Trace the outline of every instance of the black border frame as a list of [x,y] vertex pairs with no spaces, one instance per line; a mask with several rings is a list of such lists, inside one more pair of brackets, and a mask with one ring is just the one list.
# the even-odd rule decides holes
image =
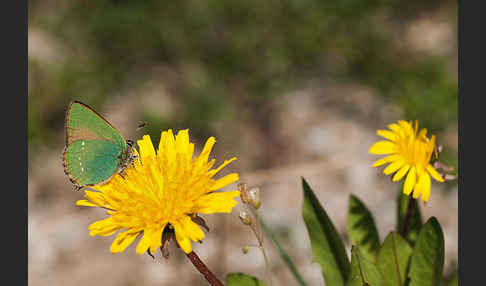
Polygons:
[[17,285],[28,285],[28,274],[27,270],[28,256],[28,144],[27,136],[28,132],[28,36],[28,1],[9,1],[4,3],[0,19],[0,25],[2,33],[2,91],[2,104],[1,121],[4,129],[2,139],[2,171],[4,186],[2,186],[4,196],[1,211],[3,226],[3,237],[5,241],[1,250],[5,250],[7,255],[2,251],[3,256],[9,270],[5,274],[4,281],[13,281]]
[[[458,1],[458,87],[459,91],[458,100],[458,144],[459,148],[458,179],[458,197],[459,211],[458,215],[459,225],[458,243],[459,285],[481,285],[483,268],[481,260],[484,250],[485,240],[482,235],[484,211],[485,193],[481,186],[485,184],[482,180],[482,168],[473,166],[478,162],[482,162],[484,156],[482,151],[484,147],[481,128],[479,124],[483,122],[485,110],[480,101],[484,88],[484,68],[485,64],[484,55],[486,44],[482,39],[484,23],[484,10],[480,8],[477,1]],[[469,130],[469,134],[474,134],[475,139],[466,139],[465,129]],[[469,167],[466,172],[464,168],[467,163]]]

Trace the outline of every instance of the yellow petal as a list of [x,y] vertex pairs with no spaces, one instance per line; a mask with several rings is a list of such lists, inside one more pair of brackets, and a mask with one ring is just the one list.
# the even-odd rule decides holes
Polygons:
[[206,140],[206,144],[204,144],[204,147],[201,153],[198,158],[198,161],[199,159],[201,163],[205,163],[207,162],[212,149],[213,149],[214,143],[216,143],[216,139],[213,138],[215,137],[210,137],[208,138],[210,139]]
[[402,156],[398,154],[393,154],[395,155],[390,155],[378,160],[375,162],[374,162],[372,166],[375,167],[377,167],[385,164],[388,163],[402,159]]
[[188,159],[192,159],[194,152],[194,145],[193,143],[189,143],[188,145],[188,149],[187,154]]
[[192,248],[190,240],[184,230],[181,224],[177,222],[171,222],[174,228],[174,230],[176,238],[178,244],[185,253],[190,253],[192,250]]
[[155,253],[158,247],[160,247],[162,244],[162,237],[163,231],[166,225],[166,223],[165,223],[159,228],[154,230],[151,234],[152,235],[151,240],[152,242],[150,246],[150,251],[153,253]]
[[85,191],[85,197],[94,204],[100,207],[105,207],[109,208],[109,204],[106,200],[103,193],[90,191]]
[[184,129],[186,130],[180,130],[176,136],[176,141],[175,139],[177,153],[184,154],[186,154],[188,150],[189,144],[189,138],[188,129]]
[[417,138],[422,139],[422,140],[426,138],[427,130],[428,129],[424,128],[422,129],[421,129],[417,137]]
[[149,135],[144,135],[142,139],[137,141],[140,151],[140,156],[142,160],[142,161],[147,157],[155,157],[155,150]]
[[113,253],[117,253],[122,252],[137,238],[140,233],[140,230],[132,231],[134,230],[130,230],[120,233],[118,233],[115,239],[111,245],[109,250]]
[[399,161],[395,161],[389,165],[384,169],[384,172],[387,176],[388,175],[396,171],[402,167],[405,163],[403,160],[397,160]]
[[173,162],[175,158],[175,151],[174,153],[175,145],[175,139],[171,129],[162,132],[161,137],[159,144],[158,151],[158,155],[160,155],[160,157],[165,157],[169,162]]
[[[430,177],[428,173],[424,172],[419,178],[419,179],[413,193],[413,198],[417,199],[419,195],[422,194],[422,195],[427,192],[427,190],[430,194]],[[422,196],[422,200],[426,201],[423,196]],[[428,200],[428,195],[427,198]]]
[[417,177],[420,177],[425,171],[424,166],[420,164],[418,164],[416,165]]
[[184,230],[184,233],[192,240],[196,242],[197,242],[201,240],[205,237],[204,233],[198,225],[191,220],[189,216],[185,216],[184,218],[180,220],[181,225]]
[[391,124],[390,125],[389,123],[388,128],[391,130],[396,133],[399,133],[400,129],[401,129],[399,125],[395,123]]
[[78,200],[77,202],[76,200],[76,205],[80,206],[84,206],[99,207],[99,205],[91,202],[87,200]]
[[412,167],[408,173],[404,185],[404,194],[409,195],[412,191],[415,185],[416,181],[416,171],[415,167]]
[[387,154],[396,153],[397,149],[397,147],[393,142],[387,141],[380,141],[375,143],[370,147],[369,152],[369,153],[373,154],[382,155]]
[[111,216],[110,217],[93,223],[89,226],[90,234],[91,236],[98,235],[104,236],[108,236],[123,228],[123,227],[115,223]]
[[411,131],[413,129],[411,123],[404,120],[399,120],[398,122],[401,127],[402,128],[408,131]]
[[215,191],[213,190],[218,190],[230,184],[239,180],[239,177],[237,173],[231,173],[215,181],[215,182],[210,188],[210,190]]
[[[208,172],[208,174],[211,178],[213,176],[223,168],[233,161],[238,159],[235,157],[232,158],[228,160],[225,160],[219,167]],[[214,162],[213,163],[214,165]]]
[[421,185],[419,185],[418,181],[413,191],[412,196],[415,199],[417,199],[422,191],[421,189]]
[[431,176],[436,180],[440,182],[444,182],[444,180],[443,178],[430,163],[426,167],[426,169]]
[[231,212],[232,208],[237,204],[237,201],[233,199],[241,194],[239,191],[228,191],[230,192],[213,193],[205,195],[200,198],[197,203],[197,208],[196,212],[205,214],[218,213],[227,213]]
[[424,188],[423,188],[421,197],[424,202],[427,202],[429,198],[431,190],[430,187],[430,178],[428,174],[423,175],[427,177]]
[[405,164],[405,165],[401,167],[399,171],[393,176],[392,181],[396,182],[403,178],[403,176],[407,173],[410,168],[410,166],[409,164]]
[[373,167],[378,167],[383,165],[387,163],[389,163],[385,158],[381,158],[383,159],[380,159],[374,162],[372,166]]
[[152,236],[153,230],[149,229],[144,229],[143,236],[139,243],[138,244],[136,250],[137,253],[141,255],[145,253],[152,243]]
[[395,141],[397,139],[397,135],[394,132],[386,130],[377,130],[377,134],[391,141]]

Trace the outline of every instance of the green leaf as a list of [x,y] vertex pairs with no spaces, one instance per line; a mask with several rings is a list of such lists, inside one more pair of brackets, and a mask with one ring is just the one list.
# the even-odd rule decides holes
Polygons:
[[372,261],[376,261],[376,257],[380,244],[379,235],[372,214],[364,204],[355,195],[350,195],[349,200],[348,215],[347,222],[349,239],[351,245],[360,245],[360,250],[364,257]]
[[361,248],[358,246],[353,246],[351,252],[351,273],[347,282],[345,286],[361,286],[365,285],[378,286],[384,285],[383,279],[377,266],[371,261],[366,258],[360,250]]
[[320,264],[324,279],[327,285],[339,286],[344,284],[350,272],[350,264],[345,249],[344,244],[337,232],[333,224],[319,202],[317,198],[303,177],[302,179],[304,198],[302,209],[303,218],[307,228],[311,244],[313,257],[314,261]]
[[419,207],[416,199],[411,200],[409,199],[413,197],[403,194],[402,189],[400,189],[397,200],[397,226],[396,231],[401,234],[404,222],[409,203],[412,202],[414,211],[411,218],[409,227],[407,235],[407,240],[410,244],[413,247],[418,236],[418,234],[422,226],[422,219]]
[[231,273],[227,275],[226,280],[226,285],[229,286],[266,286],[266,284],[262,281],[252,276],[242,273]]
[[448,281],[446,285],[449,286],[458,286],[458,272],[456,271],[455,275]]
[[387,285],[393,285],[404,286],[406,281],[408,267],[412,253],[412,249],[408,242],[395,232],[391,232],[386,238],[378,254],[377,265]]
[[444,239],[442,230],[439,223],[435,217],[431,217],[423,226],[416,241],[411,260],[410,269],[408,276],[410,278],[410,282],[409,286],[438,286],[441,280],[444,261]]
[[261,219],[260,222],[264,230],[267,235],[272,241],[276,247],[280,255],[287,265],[294,276],[301,286],[307,286],[306,282],[304,280],[297,270],[297,269],[292,261],[290,257],[282,247],[275,236]]

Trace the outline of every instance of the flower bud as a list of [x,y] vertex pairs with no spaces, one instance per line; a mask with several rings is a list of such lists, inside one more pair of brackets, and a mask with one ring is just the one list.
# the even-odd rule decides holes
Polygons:
[[249,251],[249,246],[247,245],[245,245],[242,249],[243,254],[247,254]]
[[457,179],[457,176],[449,174],[446,174],[443,176],[445,181],[451,181]]
[[240,192],[240,197],[243,203],[248,204],[249,200],[248,196],[248,192],[246,183],[241,182],[243,183],[238,183],[238,185],[237,185]]
[[251,219],[247,212],[241,211],[239,215],[239,217],[242,223],[246,225],[250,225],[251,223]]
[[256,209],[258,209],[260,206],[261,205],[260,192],[258,187],[252,187],[248,192],[249,201],[252,206]]

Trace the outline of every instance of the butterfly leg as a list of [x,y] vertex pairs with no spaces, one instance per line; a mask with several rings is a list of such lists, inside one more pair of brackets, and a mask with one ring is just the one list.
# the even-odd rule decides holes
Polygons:
[[135,159],[137,160],[140,165],[142,165],[142,163],[138,155],[134,154],[133,149],[134,148],[133,145],[134,144],[132,140],[126,140],[126,142],[129,148],[127,151],[128,157],[129,158],[128,162],[130,162],[129,165],[135,166]]
[[139,156],[135,154],[132,154],[132,158],[131,163],[133,165],[135,165],[135,160],[141,165],[143,165],[141,160]]
[[125,178],[122,174],[121,172],[117,173],[125,180]]
[[135,166],[135,159],[140,165],[141,163],[141,161],[138,155],[133,154],[132,156],[131,165],[134,166]]

